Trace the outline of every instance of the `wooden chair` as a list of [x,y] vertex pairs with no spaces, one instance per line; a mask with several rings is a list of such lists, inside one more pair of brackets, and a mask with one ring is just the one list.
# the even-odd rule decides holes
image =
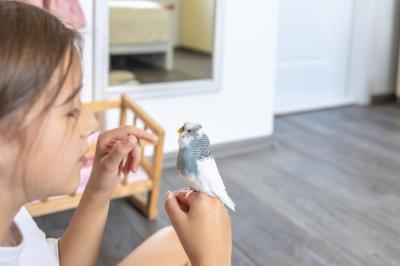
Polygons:
[[[159,194],[160,181],[163,161],[163,155],[164,131],[156,121],[148,114],[135,102],[125,95],[122,95],[121,100],[117,101],[112,101],[96,102],[85,104],[86,109],[94,113],[100,125],[104,122],[104,116],[107,111],[111,109],[119,109],[119,126],[124,126],[129,124],[137,126],[152,133],[158,137],[158,143],[152,144],[141,140],[142,158],[140,167],[147,177],[143,179],[131,181],[128,176],[124,176],[122,181],[114,191],[112,198],[116,198],[129,197],[130,201],[150,220],[157,218],[157,205]],[[53,197],[32,202],[26,205],[27,209],[33,217],[61,211],[77,207],[81,197],[82,193],[78,192],[69,195]],[[95,144],[93,144],[90,153],[94,154],[95,150]],[[131,123],[127,123],[130,111],[132,119]],[[149,147],[152,152],[150,155],[145,153]]]

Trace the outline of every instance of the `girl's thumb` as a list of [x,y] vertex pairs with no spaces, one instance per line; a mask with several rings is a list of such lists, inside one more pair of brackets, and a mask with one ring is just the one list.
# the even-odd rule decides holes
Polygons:
[[167,191],[165,198],[164,206],[167,213],[173,226],[179,226],[182,221],[186,218],[186,213],[181,209],[177,200],[171,191]]

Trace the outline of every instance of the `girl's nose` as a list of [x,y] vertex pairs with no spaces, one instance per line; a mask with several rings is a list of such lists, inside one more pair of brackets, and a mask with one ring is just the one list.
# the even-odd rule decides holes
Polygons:
[[98,130],[99,126],[99,125],[96,119],[93,114],[87,111],[88,110],[83,110],[83,112],[85,115],[84,122],[82,123],[86,126],[83,127],[84,129],[81,136],[84,138],[86,138]]

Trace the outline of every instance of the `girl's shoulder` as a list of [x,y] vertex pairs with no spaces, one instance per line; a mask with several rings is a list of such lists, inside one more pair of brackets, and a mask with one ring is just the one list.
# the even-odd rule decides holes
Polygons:
[[58,246],[57,239],[46,239],[45,233],[41,230],[39,228],[29,213],[23,206],[15,217],[14,222],[20,233],[22,238],[22,240],[19,245],[8,247],[0,247],[0,265],[59,265],[58,254]]

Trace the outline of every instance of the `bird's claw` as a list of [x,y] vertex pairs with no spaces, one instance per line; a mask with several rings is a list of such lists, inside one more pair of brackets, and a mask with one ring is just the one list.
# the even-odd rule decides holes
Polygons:
[[174,192],[175,196],[179,191],[186,191],[185,196],[185,202],[192,192],[194,192],[194,190],[190,187],[186,187],[184,188],[179,189]]
[[190,188],[188,188],[188,190],[185,195],[185,201],[186,201],[188,197],[189,197],[192,192],[195,192]]

